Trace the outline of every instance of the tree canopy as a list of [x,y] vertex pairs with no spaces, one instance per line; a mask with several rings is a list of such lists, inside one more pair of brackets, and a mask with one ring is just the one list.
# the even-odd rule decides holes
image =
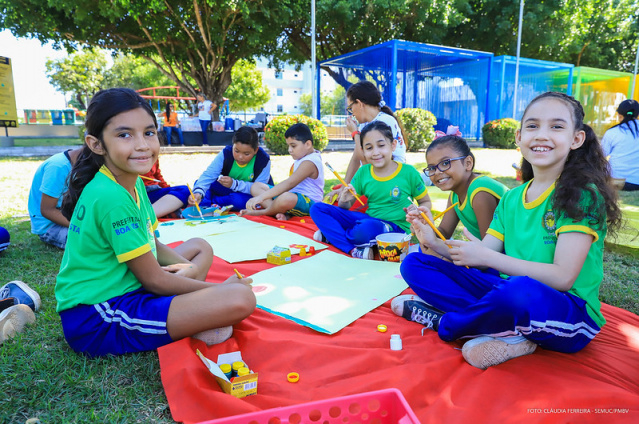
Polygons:
[[76,53],[68,57],[56,60],[48,60],[46,63],[47,74],[53,86],[66,93],[72,93],[81,109],[85,109],[90,97],[101,88],[107,65],[107,61],[102,51],[98,49],[88,49]]
[[229,100],[230,109],[234,111],[246,111],[246,109],[255,109],[261,106],[270,99],[270,93],[268,88],[263,85],[262,76],[261,72],[256,69],[255,63],[247,60],[239,60],[232,69],[232,83],[224,94]]
[[154,64],[168,77],[194,96],[199,89],[211,100],[221,104],[223,94],[231,83],[231,69],[239,59],[268,54],[278,56],[278,44],[284,29],[290,21],[306,13],[301,9],[307,5],[295,0],[262,0],[258,2],[247,0],[109,0],[60,0],[53,2],[46,0],[0,0],[0,26],[8,29],[16,36],[34,36],[44,42],[51,40],[58,46],[74,49],[81,45],[88,45],[134,53]]

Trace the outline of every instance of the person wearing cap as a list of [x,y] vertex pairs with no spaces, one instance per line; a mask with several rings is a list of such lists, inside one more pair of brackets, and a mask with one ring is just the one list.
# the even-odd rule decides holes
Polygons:
[[637,124],[637,117],[639,114],[639,103],[631,99],[627,99],[620,103],[617,109],[620,122],[609,129],[604,135],[601,141],[604,154],[609,160],[612,172],[612,177],[616,179],[626,179],[622,189],[625,191],[632,191],[639,190],[639,127]]

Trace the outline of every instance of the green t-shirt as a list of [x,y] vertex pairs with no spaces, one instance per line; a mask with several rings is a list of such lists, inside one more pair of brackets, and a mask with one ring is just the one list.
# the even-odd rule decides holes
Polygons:
[[[473,200],[476,194],[480,192],[486,192],[492,195],[499,201],[508,189],[505,185],[487,176],[480,176],[472,180],[468,188],[466,197],[463,203],[454,207],[457,215],[464,226],[472,234],[476,237],[481,239],[481,234],[478,225],[476,214],[472,207]],[[454,191],[451,195],[451,204],[459,202],[459,197]]]
[[413,199],[418,200],[427,195],[427,190],[419,172],[411,165],[396,162],[398,166],[396,171],[390,176],[383,178],[377,177],[371,164],[367,164],[361,167],[352,179],[351,183],[357,193],[366,196],[368,200],[368,208],[366,213],[371,217],[395,223],[408,233],[410,225],[406,220],[405,208],[412,204]]
[[256,155],[254,155],[250,161],[245,165],[241,166],[234,160],[230,171],[228,176],[236,180],[251,182],[253,179],[254,166]]
[[93,179],[85,187],[79,199],[70,222],[67,242],[56,284],[55,291],[58,312],[71,308],[80,304],[93,305],[140,288],[141,284],[125,263],[150,251],[156,256],[154,231],[158,223],[142,181],[139,177],[135,186],[137,201],[120,185],[116,181],[109,169],[103,166]]
[[[594,238],[581,271],[569,292],[586,301],[588,313],[600,327],[606,322],[600,311],[601,305],[598,297],[600,284],[603,277],[603,259],[604,241],[607,230],[604,216],[587,215],[580,221],[576,222],[563,214],[559,216],[553,211],[551,199],[555,188],[554,184],[532,202],[526,203],[526,192],[531,182],[506,192],[495,211],[493,220],[487,232],[504,242],[504,254],[523,260],[544,263],[553,263],[557,240],[559,233],[578,232],[592,235]],[[592,200],[585,190],[582,194],[581,205],[585,208]],[[597,225],[602,221],[603,225],[598,230]],[[602,198],[598,196],[597,202],[603,202]]]

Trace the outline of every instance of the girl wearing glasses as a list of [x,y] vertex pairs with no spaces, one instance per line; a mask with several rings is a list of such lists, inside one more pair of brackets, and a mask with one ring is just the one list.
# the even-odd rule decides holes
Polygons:
[[[622,216],[614,189],[610,184],[610,169],[594,131],[584,123],[584,111],[580,103],[572,97],[559,92],[547,92],[533,99],[524,112],[520,129],[516,132],[516,141],[523,155],[522,173],[525,183],[507,192],[500,201],[485,237],[481,241],[466,231],[469,241],[449,240],[444,243],[413,213],[408,218],[421,242],[454,262],[446,262],[436,257],[417,253],[409,254],[401,265],[401,274],[417,296],[394,299],[390,306],[396,314],[436,330],[442,340],[472,339],[463,344],[462,353],[469,365],[482,369],[534,352],[537,346],[564,353],[579,352],[596,336],[605,322],[598,295],[603,276],[604,241],[608,231],[614,232],[621,224]],[[498,270],[500,275],[484,271],[487,267]]]
[[401,126],[390,108],[385,104],[379,91],[375,85],[369,81],[359,81],[348,88],[346,95],[348,116],[346,120],[346,126],[354,141],[355,148],[346,173],[345,181],[349,183],[361,165],[367,163],[361,144],[360,133],[367,124],[376,121],[382,121],[391,128],[393,138],[396,142],[396,147],[392,154],[392,159],[398,162],[406,163],[406,144]]
[[431,180],[433,184],[442,190],[452,192],[448,201],[447,208],[455,205],[454,210],[445,214],[440,224],[439,229],[446,238],[452,237],[454,231],[460,221],[469,232],[478,239],[483,239],[492,220],[494,212],[502,196],[508,189],[505,185],[487,176],[481,176],[473,171],[475,163],[475,159],[467,143],[463,138],[458,136],[449,135],[439,137],[430,144],[426,153],[426,157],[428,165],[423,171]]

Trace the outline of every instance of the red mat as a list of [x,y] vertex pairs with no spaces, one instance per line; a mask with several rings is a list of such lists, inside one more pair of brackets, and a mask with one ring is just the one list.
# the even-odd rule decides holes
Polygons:
[[[394,387],[400,390],[422,423],[499,423],[596,422],[639,423],[639,317],[627,311],[604,304],[602,310],[608,322],[593,342],[578,354],[564,354],[538,349],[535,353],[483,371],[466,364],[459,350],[462,343],[444,343],[433,331],[427,330],[421,335],[422,326],[394,316],[388,302],[333,335],[322,334],[256,308],[252,316],[235,326],[233,337],[225,343],[208,348],[204,343],[188,338],[158,349],[162,380],[173,417],[176,421],[191,423],[278,407]],[[239,350],[250,368],[259,373],[258,394],[241,399],[225,394],[194,352],[198,347],[205,356],[215,361],[218,354]],[[250,275],[272,266],[263,260],[231,265],[216,257],[207,280],[219,282],[231,275],[234,267],[244,274]],[[256,218],[260,222],[277,226],[311,237],[316,228],[308,217],[305,224],[290,221],[282,223],[269,218]],[[403,351],[390,351],[389,344],[390,334],[400,334],[403,341]],[[293,370],[301,375],[298,383],[288,383],[285,376]],[[388,333],[376,332],[377,324],[387,324]],[[295,255],[294,261],[304,259]]]

